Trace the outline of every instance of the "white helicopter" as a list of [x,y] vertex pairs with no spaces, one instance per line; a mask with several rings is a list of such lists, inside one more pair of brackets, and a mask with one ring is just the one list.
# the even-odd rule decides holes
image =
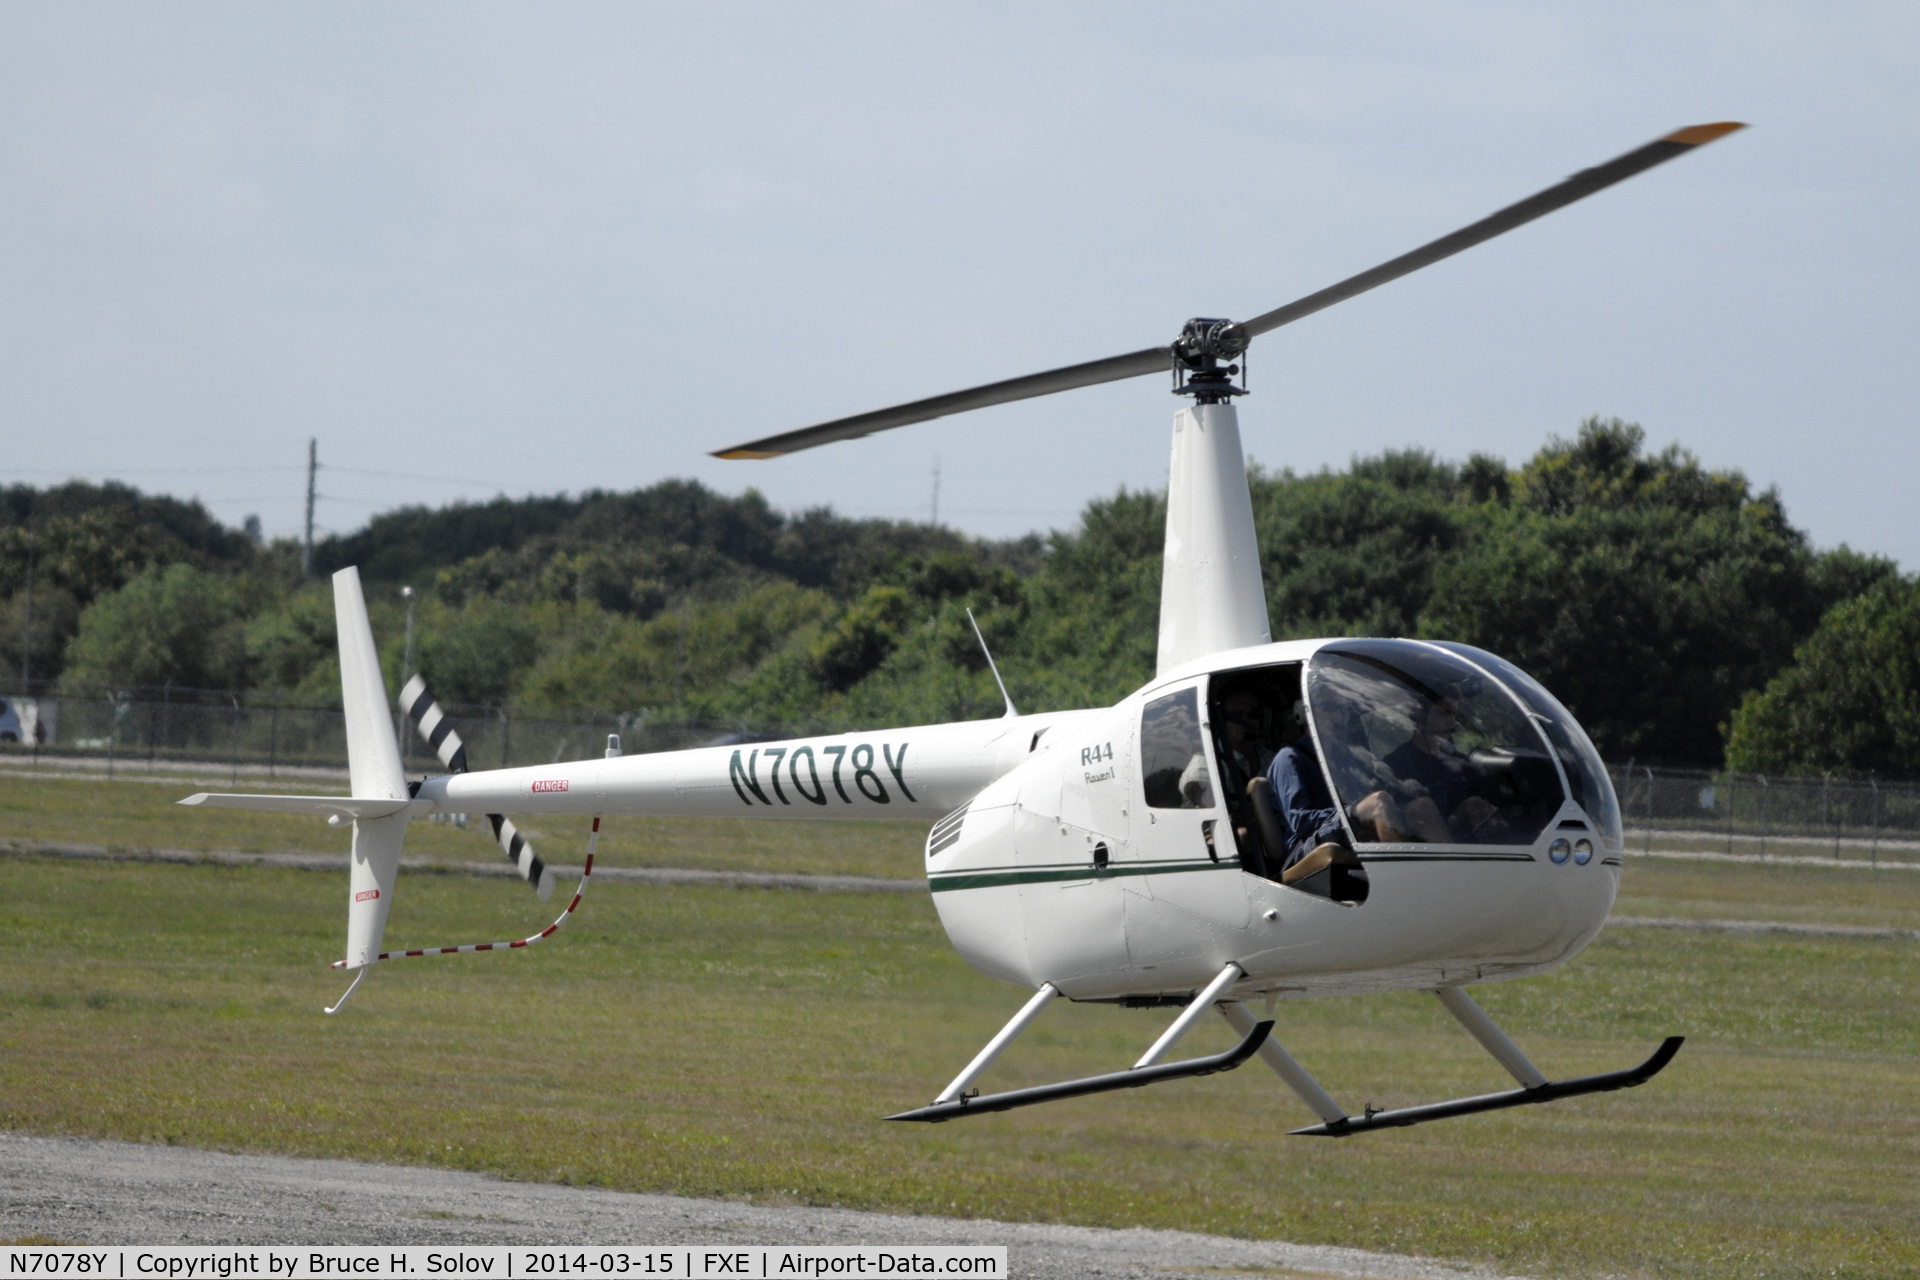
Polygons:
[[[1565,963],[1597,935],[1609,915],[1622,871],[1618,799],[1589,737],[1547,689],[1499,657],[1461,644],[1389,638],[1271,642],[1235,405],[1240,360],[1252,338],[1468,248],[1743,127],[1722,122],[1680,129],[1373,269],[1246,322],[1191,319],[1174,343],[820,424],[719,452],[721,458],[767,458],[962,411],[1150,373],[1171,373],[1175,392],[1194,401],[1174,415],[1157,674],[1113,708],[1019,715],[1009,697],[1003,718],[624,757],[613,737],[604,759],[470,773],[459,740],[416,676],[401,701],[451,773],[406,781],[356,569],[333,576],[351,775],[350,797],[196,794],[180,803],[319,814],[354,827],[345,968],[359,970],[336,1012],[378,962],[402,956],[523,947],[557,930],[581,897],[544,933],[512,943],[381,952],[407,822],[438,811],[487,812],[508,855],[545,898],[553,879],[504,814],[594,815],[630,814],[832,820],[921,818],[932,823],[925,850],[929,887],[948,938],[973,967],[1035,994],[929,1105],[887,1118],[935,1122],[1232,1069],[1258,1054],[1320,1119],[1296,1134],[1338,1136],[1639,1085],[1667,1066],[1683,1041],[1672,1036],[1636,1068],[1551,1082],[1467,994],[1469,984],[1534,975]],[[1517,1089],[1415,1107],[1348,1114],[1271,1034],[1277,999],[1427,989],[1519,1083]],[[1182,1010],[1130,1069],[982,1097],[973,1085],[1017,1036],[1058,997]],[[1167,1063],[1166,1054],[1211,1007],[1242,1036],[1230,1052]]]

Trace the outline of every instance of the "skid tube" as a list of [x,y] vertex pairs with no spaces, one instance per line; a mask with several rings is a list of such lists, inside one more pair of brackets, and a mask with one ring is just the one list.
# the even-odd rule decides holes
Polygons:
[[1260,1049],[1274,1026],[1273,1020],[1260,1021],[1234,1048],[1218,1054],[1171,1063],[1140,1067],[1078,1079],[982,1096],[966,1096],[889,1116],[887,1120],[938,1123],[963,1116],[1003,1111],[1060,1099],[1230,1071],[1242,1065]]
[[1686,1037],[1669,1036],[1647,1060],[1633,1068],[1523,1088],[1398,1109],[1374,1111],[1370,1108],[1363,1114],[1291,1131],[1292,1136],[1344,1137],[1376,1129],[1405,1127],[1430,1121],[1525,1105],[1545,1103],[1570,1097],[1634,1087],[1646,1082],[1667,1066],[1677,1054]]

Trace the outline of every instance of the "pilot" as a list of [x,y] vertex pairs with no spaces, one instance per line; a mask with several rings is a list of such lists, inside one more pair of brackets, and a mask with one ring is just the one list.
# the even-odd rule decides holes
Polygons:
[[1244,795],[1248,781],[1267,772],[1272,756],[1271,748],[1260,739],[1264,729],[1261,715],[1262,703],[1251,690],[1241,689],[1231,693],[1220,703],[1219,713],[1224,725],[1222,738],[1225,749],[1220,760],[1228,795]]
[[1442,843],[1465,841],[1498,810],[1474,791],[1474,783],[1465,758],[1451,739],[1459,723],[1458,706],[1449,696],[1426,702],[1425,711],[1412,738],[1387,755],[1384,762],[1399,781],[1405,799],[1402,806],[1406,826],[1421,842]]

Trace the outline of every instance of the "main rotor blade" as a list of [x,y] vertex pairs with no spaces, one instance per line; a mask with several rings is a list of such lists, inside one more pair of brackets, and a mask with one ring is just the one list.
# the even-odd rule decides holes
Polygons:
[[764,438],[716,452],[711,455],[723,459],[764,459],[965,411],[1148,374],[1170,372],[1174,356],[1170,347],[1155,347],[1120,356],[1055,369],[844,418]]
[[[1689,126],[1568,179],[1462,229],[1353,277],[1235,326],[1250,338],[1280,327],[1486,241],[1745,126],[1735,121]],[[1034,374],[839,419],[741,444],[712,454],[721,459],[764,459],[970,410],[1170,370],[1176,357],[1172,346],[1164,346]]]
[[1250,337],[1265,333],[1451,256],[1561,208],[1746,126],[1737,122],[1720,122],[1686,127],[1593,168],[1580,171],[1559,184],[1509,206],[1473,224],[1355,276],[1240,324]]

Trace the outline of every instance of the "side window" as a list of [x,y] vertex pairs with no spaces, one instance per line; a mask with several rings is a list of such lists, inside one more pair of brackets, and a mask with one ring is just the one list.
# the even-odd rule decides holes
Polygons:
[[1149,701],[1143,710],[1141,726],[1142,777],[1147,805],[1162,809],[1211,809],[1215,807],[1214,790],[1201,738],[1197,689],[1189,688]]

